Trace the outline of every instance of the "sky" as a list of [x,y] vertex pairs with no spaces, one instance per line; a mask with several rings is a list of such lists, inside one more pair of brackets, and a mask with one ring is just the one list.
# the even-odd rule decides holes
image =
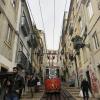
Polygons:
[[[57,50],[59,47],[59,43],[61,34],[62,28],[63,19],[64,11],[68,11],[69,10],[70,0],[55,0],[55,29],[54,26],[54,0],[40,0],[40,6],[39,5],[39,0],[27,0],[29,4],[32,14],[33,15],[36,26],[39,30],[43,30],[45,32],[46,42],[47,49],[52,50],[52,49]],[[40,13],[40,7],[41,5],[41,12]],[[41,13],[42,12],[42,16],[42,17],[41,18]],[[53,33],[53,29],[54,27],[54,31]],[[42,18],[43,17],[43,20],[42,22]],[[54,38],[54,43],[53,41]]]

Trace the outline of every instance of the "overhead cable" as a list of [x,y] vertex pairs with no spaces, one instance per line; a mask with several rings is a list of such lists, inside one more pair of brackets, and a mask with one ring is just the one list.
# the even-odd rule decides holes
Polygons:
[[45,30],[43,18],[41,5],[40,0],[39,1],[39,5],[40,11],[42,22],[44,33],[45,31]]
[[27,0],[26,1],[26,3],[28,7],[30,14],[30,16],[35,25],[36,25],[32,12],[29,4]]
[[54,21],[53,32],[53,50],[54,48],[54,39],[55,27],[55,0],[54,1]]

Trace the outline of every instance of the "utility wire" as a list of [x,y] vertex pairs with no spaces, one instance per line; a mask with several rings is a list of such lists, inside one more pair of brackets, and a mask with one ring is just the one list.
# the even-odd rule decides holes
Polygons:
[[[67,0],[65,0],[65,5],[63,13],[64,11],[63,15],[63,19],[64,18],[64,14],[66,10]],[[61,28],[60,32],[62,33],[63,25],[63,21],[62,19]]]
[[28,7],[30,14],[30,16],[32,20],[34,23],[32,23],[36,25],[32,12],[29,4],[27,0],[26,1],[26,3]]
[[53,32],[53,50],[54,48],[54,39],[55,27],[55,0],[54,1],[54,21]]
[[64,12],[66,10],[67,2],[67,0],[65,0],[65,5]]
[[39,1],[39,5],[41,17],[43,26],[44,33],[45,31],[45,30],[43,18],[41,5],[40,0]]
[[[39,5],[41,17],[42,21],[42,25],[44,32],[45,33],[44,20],[43,21],[42,9],[41,5],[40,0],[39,1]],[[44,34],[45,42],[46,44],[46,38]],[[47,48],[47,43],[46,46]]]

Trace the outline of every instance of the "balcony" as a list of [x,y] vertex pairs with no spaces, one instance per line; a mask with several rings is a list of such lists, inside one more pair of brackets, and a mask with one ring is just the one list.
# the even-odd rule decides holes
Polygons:
[[32,34],[30,34],[29,33],[27,42],[30,48],[32,48],[34,45],[34,38]]
[[24,16],[20,19],[22,19],[21,22],[21,28],[23,32],[23,35],[26,36],[27,36],[29,32],[29,28],[28,23],[25,17]]
[[28,63],[27,58],[23,52],[22,51],[18,51],[17,60],[17,65],[18,65],[25,69],[28,67]]
[[42,57],[43,55],[43,48],[39,48],[41,49],[38,49],[37,56],[38,56]]
[[28,35],[27,43],[30,48],[36,48],[38,44],[36,38],[36,37],[31,34]]

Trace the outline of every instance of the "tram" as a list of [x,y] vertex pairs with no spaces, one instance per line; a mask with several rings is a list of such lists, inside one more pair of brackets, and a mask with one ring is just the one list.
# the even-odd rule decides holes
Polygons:
[[59,93],[61,89],[61,85],[60,72],[59,67],[55,66],[51,66],[53,67],[46,67],[45,72],[45,78],[44,82],[45,86],[45,92],[48,93],[58,92]]

